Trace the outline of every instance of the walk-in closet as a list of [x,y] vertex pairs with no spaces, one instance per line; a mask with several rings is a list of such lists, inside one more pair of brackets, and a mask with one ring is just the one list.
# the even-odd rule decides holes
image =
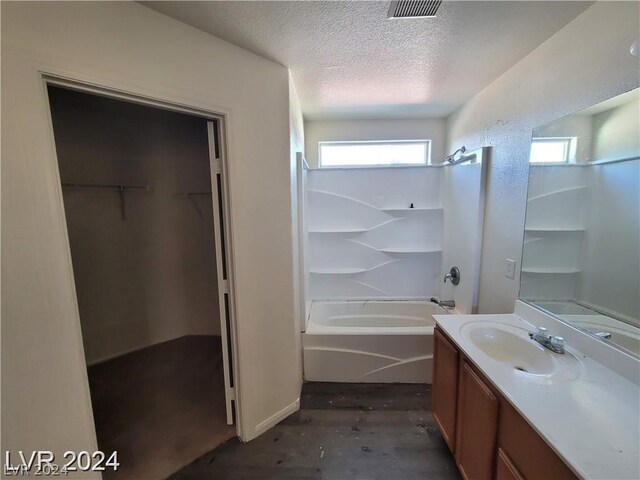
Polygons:
[[217,195],[215,175],[212,189],[211,158],[219,144],[210,138],[221,134],[206,118],[49,85],[48,89],[90,390],[99,449],[105,452],[118,451],[119,470],[105,472],[111,479],[163,478],[235,435],[235,426],[228,425],[221,332],[219,295],[214,207]]

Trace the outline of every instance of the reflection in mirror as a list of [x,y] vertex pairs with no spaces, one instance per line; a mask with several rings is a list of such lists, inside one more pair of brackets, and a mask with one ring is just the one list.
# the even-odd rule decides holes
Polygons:
[[530,157],[530,170],[521,277],[520,297],[553,314],[557,317],[640,356],[640,88],[534,129]]

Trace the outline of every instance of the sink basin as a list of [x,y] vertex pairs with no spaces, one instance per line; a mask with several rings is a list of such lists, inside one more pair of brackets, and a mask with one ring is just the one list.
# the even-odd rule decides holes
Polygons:
[[555,367],[551,352],[547,353],[543,347],[539,347],[533,343],[502,328],[479,326],[469,331],[469,337],[473,344],[487,355],[496,360],[510,363],[517,370],[537,374],[549,374],[553,372]]
[[580,363],[576,357],[568,351],[564,354],[559,354],[552,352],[528,338],[528,333],[527,329],[504,323],[494,322],[471,322],[461,326],[461,334],[474,347],[495,361],[508,366],[515,371],[525,374],[549,377],[555,375],[564,378],[576,378],[580,373]]

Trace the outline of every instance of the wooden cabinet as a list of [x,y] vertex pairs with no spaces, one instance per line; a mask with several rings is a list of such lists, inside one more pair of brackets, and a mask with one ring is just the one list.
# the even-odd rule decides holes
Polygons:
[[577,480],[576,476],[551,448],[472,363],[440,329],[436,327],[434,339],[434,365],[432,399],[434,417],[450,449],[454,453],[459,470],[465,480]]
[[498,451],[496,467],[496,480],[524,480],[520,473],[512,462],[508,456],[503,450],[499,448]]
[[434,337],[434,366],[432,396],[432,409],[434,417],[450,450],[454,453],[455,439],[458,383],[458,368],[459,356],[458,351],[445,337],[440,331],[436,329]]
[[499,422],[498,442],[499,446],[508,456],[514,466],[525,479],[573,480],[577,477],[527,422],[506,400],[501,406],[501,410]]
[[462,361],[459,373],[459,380],[458,395],[455,457],[462,476],[466,479],[483,480],[491,480],[493,476],[498,420],[499,401],[486,384],[466,361]]

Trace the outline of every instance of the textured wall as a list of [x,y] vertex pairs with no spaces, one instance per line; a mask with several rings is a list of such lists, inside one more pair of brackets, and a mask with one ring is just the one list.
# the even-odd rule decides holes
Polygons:
[[506,258],[516,259],[520,263],[527,193],[529,145],[533,128],[636,87],[640,84],[638,73],[640,58],[629,55],[629,47],[637,39],[640,28],[640,4],[633,2],[598,2],[548,40],[471,100],[448,119],[449,150],[462,144],[471,149],[489,145],[493,147],[488,183],[478,311],[499,313],[512,312],[519,288],[519,274],[512,280],[504,276]]

